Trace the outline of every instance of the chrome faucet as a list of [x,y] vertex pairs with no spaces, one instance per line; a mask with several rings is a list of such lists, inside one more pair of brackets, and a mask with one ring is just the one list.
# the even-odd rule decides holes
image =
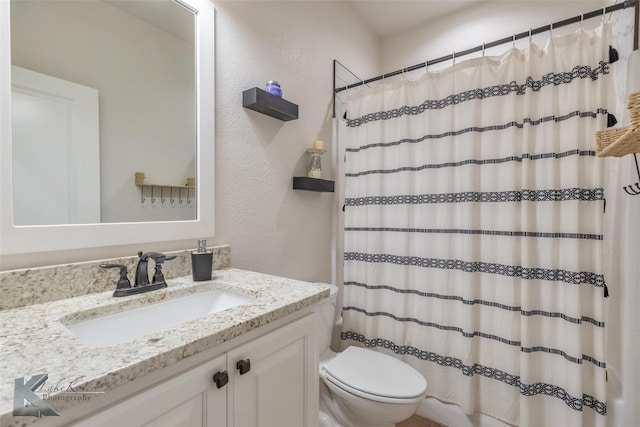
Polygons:
[[[120,278],[113,296],[117,297],[130,295],[147,292],[162,288],[167,287],[166,281],[162,272],[162,265],[165,261],[175,259],[177,256],[168,256],[164,254],[156,252],[147,252],[149,253],[138,252],[139,258],[134,281],[134,287],[131,286],[127,276],[127,267],[119,264],[100,264],[101,268],[120,268]],[[150,258],[154,260],[155,268],[151,283],[149,282],[148,267],[148,261]]]

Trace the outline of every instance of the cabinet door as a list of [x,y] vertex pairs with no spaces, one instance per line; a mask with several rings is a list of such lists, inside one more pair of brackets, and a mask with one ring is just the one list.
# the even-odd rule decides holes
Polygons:
[[226,370],[226,356],[222,355],[215,359],[146,390],[126,400],[89,417],[74,425],[76,427],[112,427],[116,426],[175,427],[226,427],[227,421],[226,413],[227,403],[227,386],[218,389],[213,380],[213,374]]
[[[315,338],[315,317],[309,315],[229,352],[228,357],[230,379],[229,398],[229,427],[312,427],[318,424],[318,374]],[[243,374],[238,367],[238,362],[244,362]]]

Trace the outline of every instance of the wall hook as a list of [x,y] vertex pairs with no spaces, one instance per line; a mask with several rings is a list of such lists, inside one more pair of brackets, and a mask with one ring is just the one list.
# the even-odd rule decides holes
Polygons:
[[187,204],[190,204],[191,203],[190,196],[190,188],[187,188]]
[[170,203],[172,203],[172,205],[175,201],[174,197],[173,196],[173,189],[175,188],[171,187],[170,199]]
[[155,203],[156,198],[155,200],[154,189],[156,188],[152,185],[151,187],[152,189],[151,202],[154,203]]
[[179,204],[182,204],[183,203],[182,194],[182,188],[180,188],[178,189],[179,193]]
[[146,199],[145,200],[144,193],[144,185],[142,185],[140,186],[141,194],[141,203],[144,203]]
[[640,193],[640,169],[638,165],[638,162],[636,153],[634,153],[634,157],[636,169],[638,176],[638,182],[635,183],[624,187],[623,188],[627,194],[632,195],[639,195]]
[[161,187],[161,203],[163,203],[164,205],[166,198],[165,200],[164,193],[164,188],[166,187]]

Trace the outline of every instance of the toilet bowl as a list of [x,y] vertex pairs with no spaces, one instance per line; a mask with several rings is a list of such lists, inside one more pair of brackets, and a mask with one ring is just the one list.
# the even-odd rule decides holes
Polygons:
[[427,389],[427,382],[419,372],[407,364],[393,357],[373,350],[352,346],[339,353],[335,353],[330,349],[331,335],[335,319],[337,288],[331,284],[330,299],[320,306],[318,335],[320,355],[319,373],[320,377],[320,426],[325,427],[391,427],[413,415],[426,395]]

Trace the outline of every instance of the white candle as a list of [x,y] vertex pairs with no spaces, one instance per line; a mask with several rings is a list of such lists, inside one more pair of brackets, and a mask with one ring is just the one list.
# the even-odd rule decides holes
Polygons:
[[324,149],[324,144],[322,140],[316,140],[315,142],[314,140],[312,147],[313,149],[322,150]]

